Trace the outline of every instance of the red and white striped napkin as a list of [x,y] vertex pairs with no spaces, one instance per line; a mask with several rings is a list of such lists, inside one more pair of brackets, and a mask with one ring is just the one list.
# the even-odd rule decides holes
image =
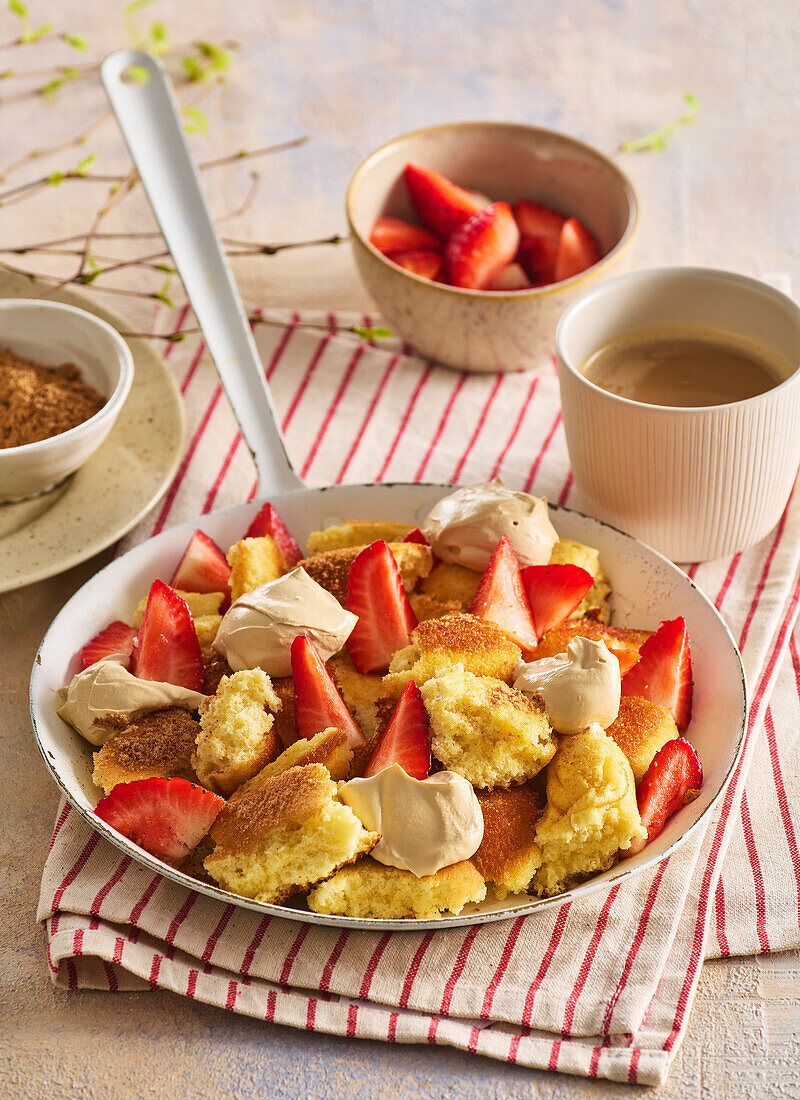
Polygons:
[[[387,1041],[444,1044],[522,1065],[647,1084],[662,1083],[685,1031],[704,956],[773,950],[800,945],[800,864],[792,806],[800,805],[800,771],[790,756],[800,723],[800,656],[792,636],[800,599],[800,501],[793,498],[776,530],[762,544],[729,560],[692,567],[691,574],[726,617],[743,652],[752,698],[747,750],[710,828],[648,874],[615,886],[609,892],[531,917],[468,929],[415,933],[355,933],[260,916],[189,892],[137,865],[99,838],[68,805],[61,807],[43,877],[38,918],[45,922],[52,980],[63,988],[142,989],[162,987],[244,1014],[301,1028]],[[269,312],[256,334],[293,462],[310,485],[387,480],[466,482],[500,475],[506,483],[578,506],[568,466],[553,363],[530,373],[484,376],[448,371],[417,360],[393,345],[369,346],[345,330],[359,317]],[[166,496],[122,548],[185,518],[250,497],[256,492],[253,467],[214,372],[199,342],[170,345],[169,360],[185,399],[191,431],[184,461]]]

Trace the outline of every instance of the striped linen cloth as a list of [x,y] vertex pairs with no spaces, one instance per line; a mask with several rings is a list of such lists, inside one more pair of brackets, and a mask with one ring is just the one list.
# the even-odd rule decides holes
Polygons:
[[[800,767],[791,759],[800,719],[800,653],[792,636],[800,599],[800,499],[794,497],[775,531],[762,544],[731,559],[691,567],[690,573],[727,619],[743,652],[752,700],[746,752],[706,833],[693,839],[656,869],[599,895],[530,917],[472,928],[422,933],[355,933],[266,917],[205,898],[150,873],[99,838],[68,805],[61,806],[44,872],[38,916],[46,926],[48,964],[59,988],[167,989],[237,1012],[305,1029],[394,1042],[443,1044],[522,1065],[643,1084],[661,1084],[686,1030],[703,958],[766,951],[800,945],[800,863],[796,836]],[[266,312],[256,335],[293,463],[310,485],[399,480],[466,482],[495,477],[567,505],[578,505],[568,464],[553,363],[529,373],[480,377],[434,367],[385,342],[372,347],[347,332],[353,316]],[[185,400],[190,428],[185,458],[169,491],[120,551],[173,523],[255,495],[254,469],[209,359],[195,338],[168,347],[167,356]],[[184,311],[177,324],[193,324]]]

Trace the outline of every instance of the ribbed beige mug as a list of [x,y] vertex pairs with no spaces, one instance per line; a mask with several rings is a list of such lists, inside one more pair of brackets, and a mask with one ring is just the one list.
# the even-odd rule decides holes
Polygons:
[[[787,503],[800,465],[800,308],[787,296],[756,280],[724,271],[676,267],[639,272],[616,278],[586,293],[563,312],[556,331],[558,370],[566,440],[581,506],[601,519],[636,536],[677,562],[701,561],[731,554],[758,542],[776,525]],[[792,373],[780,384],[758,396],[724,405],[694,408],[647,405],[604,391],[584,377],[580,370],[594,352],[611,340],[640,329],[673,325],[715,329],[743,336],[776,351],[790,366]]]

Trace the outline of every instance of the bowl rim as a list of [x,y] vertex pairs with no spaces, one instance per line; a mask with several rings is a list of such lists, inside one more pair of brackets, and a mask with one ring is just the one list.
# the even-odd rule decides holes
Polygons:
[[9,298],[0,300],[0,314],[18,310],[22,312],[35,309],[70,314],[80,319],[79,323],[101,330],[110,340],[116,351],[119,368],[119,376],[113,389],[100,409],[86,420],[54,436],[13,447],[0,448],[0,463],[5,456],[16,458],[59,448],[65,443],[67,447],[82,435],[89,433],[103,421],[109,420],[113,421],[121,410],[132,385],[134,374],[134,365],[132,352],[119,332],[107,322],[83,309],[66,303],[34,298]]
[[[620,406],[664,416],[693,416],[739,407],[747,407],[782,394],[790,385],[797,385],[800,380],[800,362],[792,369],[790,374],[775,386],[758,394],[736,401],[700,406],[673,406],[642,402],[608,391],[591,381],[563,350],[565,327],[580,322],[580,312],[597,298],[620,288],[620,284],[655,283],[670,277],[704,279],[710,283],[735,284],[752,294],[756,294],[793,309],[800,325],[800,306],[788,295],[764,282],[753,277],[723,269],[689,265],[667,265],[619,275],[588,290],[565,308],[556,325],[555,350],[557,365],[569,372],[570,376],[594,394]],[[708,326],[708,331],[727,331]]]
[[[441,123],[417,128],[392,138],[376,148],[361,161],[351,176],[345,195],[345,211],[351,238],[393,272],[440,292],[461,297],[489,300],[534,300],[578,286],[582,281],[593,279],[605,268],[613,265],[630,246],[639,228],[641,217],[641,205],[636,190],[627,174],[608,156],[595,147],[561,131],[524,123],[483,120],[467,120]],[[475,131],[482,128],[493,128],[497,131],[554,138],[577,150],[590,154],[602,162],[621,183],[628,202],[628,221],[618,243],[596,263],[589,268],[568,279],[538,287],[513,291],[490,291],[457,287],[423,278],[392,262],[368,241],[355,226],[353,208],[356,191],[365,178],[372,163],[394,147],[425,134],[457,130]]]

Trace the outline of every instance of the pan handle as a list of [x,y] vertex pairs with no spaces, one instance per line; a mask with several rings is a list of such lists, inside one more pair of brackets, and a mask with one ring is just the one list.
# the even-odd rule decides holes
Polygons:
[[187,294],[246,443],[253,456],[258,474],[260,495],[301,489],[304,485],[291,466],[248,320],[200,187],[198,174],[190,155],[169,82],[157,59],[137,50],[120,50],[106,57],[101,69],[102,81],[134,163]]

